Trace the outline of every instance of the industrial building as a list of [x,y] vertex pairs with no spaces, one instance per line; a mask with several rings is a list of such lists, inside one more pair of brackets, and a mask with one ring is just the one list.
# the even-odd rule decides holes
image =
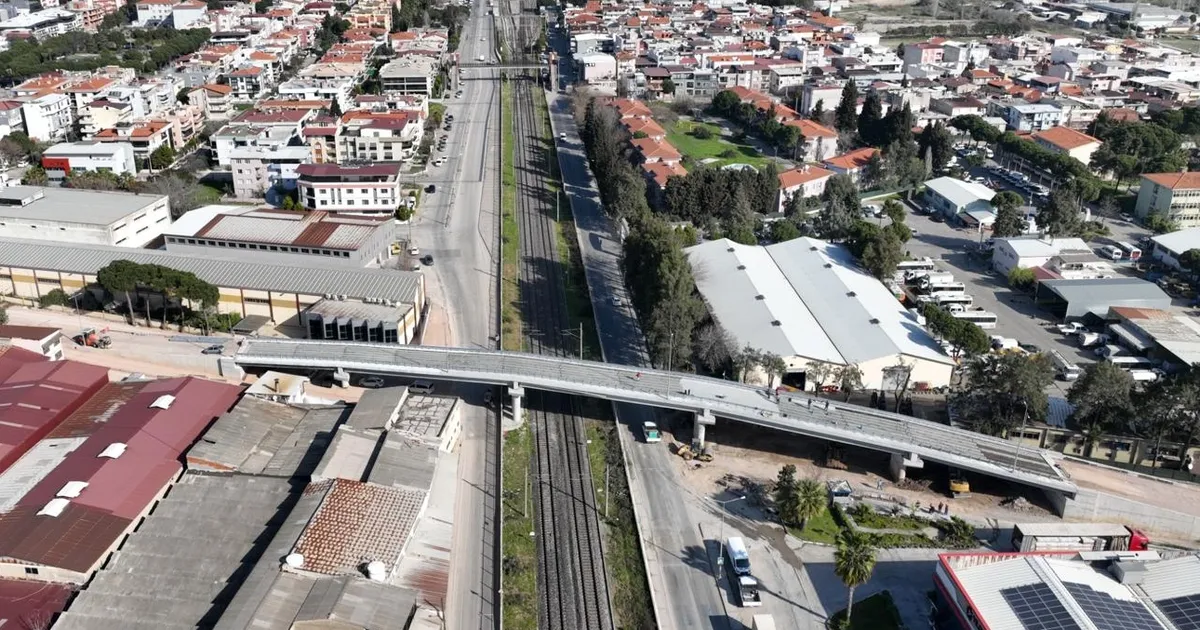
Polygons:
[[971,224],[991,225],[995,218],[990,202],[995,192],[986,186],[973,182],[965,181],[950,177],[939,177],[925,183],[925,205],[928,212],[939,214],[948,219],[958,218]]
[[963,629],[986,628],[1010,630],[1075,629],[1185,630],[1200,627],[1200,557],[1192,553],[1165,558],[1155,551],[1142,552],[1016,553],[950,553],[940,555],[934,577],[935,591],[932,623],[937,627]]
[[390,303],[398,309],[397,337],[407,342],[415,336],[425,304],[425,287],[422,273],[379,269],[366,269],[318,264],[324,257],[312,256],[313,262],[306,265],[266,263],[241,257],[242,250],[216,247],[209,255],[180,254],[167,251],[132,250],[120,247],[84,246],[29,240],[0,238],[0,292],[34,300],[54,289],[61,289],[70,294],[89,287],[103,294],[95,285],[97,271],[116,260],[128,260],[141,264],[157,264],[181,271],[187,271],[217,287],[220,293],[217,311],[261,318],[280,326],[293,328],[296,334],[303,335],[302,312],[323,300],[347,303]]
[[118,175],[126,174],[134,176],[137,172],[133,144],[121,142],[71,142],[57,144],[46,149],[42,156],[41,163],[51,183],[61,184],[71,172],[108,172]]
[[724,238],[685,249],[699,287],[715,319],[733,336],[737,348],[748,346],[783,356],[789,373],[784,382],[805,387],[805,370],[813,362],[836,366],[856,365],[862,370],[865,389],[882,388],[886,373],[900,362],[912,367],[910,381],[934,387],[948,385],[954,363],[884,285],[863,271],[847,248],[811,238],[800,238],[764,247],[740,245]]
[[1035,290],[1035,300],[1058,318],[1064,320],[1086,319],[1090,317],[1103,319],[1112,307],[1126,307],[1165,310],[1171,307],[1171,298],[1153,282],[1129,277],[1090,279],[1060,279],[1039,281]]
[[1039,238],[1035,236],[1027,237],[1001,238],[994,239],[992,258],[992,266],[998,273],[1006,275],[1014,268],[1035,268],[1043,266],[1056,257],[1067,255],[1094,255],[1090,246],[1080,238]]
[[110,245],[125,248],[140,248],[157,239],[172,221],[168,196],[25,186],[14,186],[0,189],[0,237],[28,239],[64,244]]
[[210,205],[188,212],[166,230],[164,237],[166,250],[170,252],[204,255],[223,250],[238,250],[237,256],[269,262],[296,264],[342,264],[360,267],[380,264],[391,258],[391,245],[394,239],[394,225],[390,218],[331,214],[320,211],[306,213],[268,209],[253,209],[243,206]]

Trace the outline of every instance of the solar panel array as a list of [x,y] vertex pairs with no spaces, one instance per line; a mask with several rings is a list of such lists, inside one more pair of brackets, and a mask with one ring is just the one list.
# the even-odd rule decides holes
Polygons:
[[1154,601],[1156,605],[1179,630],[1200,630],[1200,594],[1182,596]]
[[1063,581],[1063,585],[1098,630],[1164,630],[1163,626],[1144,604],[1138,601],[1130,601],[1117,599],[1108,594],[1096,590],[1084,584]]
[[1063,604],[1049,586],[1043,583],[1001,589],[1000,593],[1020,621],[1024,630],[1081,630],[1079,626],[1070,615]]

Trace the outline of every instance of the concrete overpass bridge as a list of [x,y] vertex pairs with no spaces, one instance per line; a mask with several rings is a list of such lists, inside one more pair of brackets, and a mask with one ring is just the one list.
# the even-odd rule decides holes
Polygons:
[[1049,491],[1072,499],[1078,489],[1053,462],[1046,451],[1030,447],[1020,448],[1013,442],[907,416],[812,397],[800,392],[776,395],[759,387],[684,373],[642,369],[621,365],[519,353],[469,349],[355,343],[351,342],[245,339],[233,360],[243,368],[326,369],[363,374],[396,375],[507,386],[516,415],[520,413],[524,388],[592,397],[696,413],[698,437],[703,441],[704,427],[715,423],[718,417],[891,454],[892,476],[903,479],[905,468],[921,468],[927,460]]
[[539,70],[548,71],[549,67],[547,63],[528,63],[508,62],[491,64],[491,63],[470,62],[466,63],[461,63],[457,66],[465,70],[480,69],[503,70]]

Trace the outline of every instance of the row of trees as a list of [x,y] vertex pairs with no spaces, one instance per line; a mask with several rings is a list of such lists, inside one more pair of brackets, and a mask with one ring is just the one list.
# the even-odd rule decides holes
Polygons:
[[[1089,132],[1104,143],[1091,155],[1090,166],[1098,172],[1106,174],[1114,178],[1114,188],[1118,188],[1123,181],[1132,179],[1143,173],[1176,172],[1184,170],[1188,163],[1188,157],[1181,149],[1181,140],[1178,134],[1168,127],[1155,123],[1113,121],[1107,113],[1102,112],[1090,127]],[[1166,120],[1185,129],[1192,127],[1184,114]]]
[[910,239],[912,234],[905,222],[906,214],[902,203],[890,198],[882,207],[883,214],[889,218],[889,224],[885,226],[860,218],[856,220],[846,243],[851,252],[860,260],[863,266],[879,280],[888,280],[893,276],[899,263],[905,259],[905,245]]
[[193,53],[206,44],[212,33],[207,29],[130,29],[120,28],[96,33],[72,32],[38,41],[34,39],[13,41],[9,49],[0,54],[0,77],[11,83],[53,70],[89,71],[112,65],[132,68],[143,73],[156,72],[176,58]]
[[[114,191],[164,195],[168,197],[173,218],[177,218],[203,204],[208,194],[203,185],[190,173],[178,170],[161,173],[145,181],[141,181],[128,174],[119,175],[104,171],[92,172],[74,171],[67,175],[63,186],[70,188],[103,191]],[[43,186],[48,185],[48,176],[43,168],[35,165],[28,169],[21,180],[24,185]]]
[[[183,304],[206,311],[215,308],[219,299],[219,291],[215,286],[196,277],[193,273],[180,271],[156,264],[141,264],[126,260],[116,260],[97,271],[97,283],[114,296],[124,296],[132,324],[134,311],[131,294],[143,290],[161,294],[164,298],[164,311],[163,322],[165,326],[166,313],[173,301],[179,302],[181,320],[184,314]],[[150,323],[150,299],[145,301],[147,323]]]
[[633,166],[627,151],[627,139],[612,108],[597,105],[594,100],[588,103],[581,132],[604,206],[615,220],[625,222],[628,227],[622,266],[633,304],[640,317],[649,352],[655,364],[674,368],[691,362],[692,336],[705,311],[702,301],[696,293],[691,268],[683,251],[683,236],[662,217],[651,213],[646,197],[645,182]]
[[945,309],[933,303],[928,303],[922,306],[921,312],[926,321],[926,325],[931,333],[951,344],[953,356],[956,360],[964,356],[974,357],[987,353],[990,348],[990,338],[984,330],[974,323],[955,317]]

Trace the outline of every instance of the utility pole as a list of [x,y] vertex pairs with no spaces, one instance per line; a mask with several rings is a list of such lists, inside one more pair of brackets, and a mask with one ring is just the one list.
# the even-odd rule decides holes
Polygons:
[[583,360],[584,356],[583,339],[583,325],[580,321],[579,328],[579,359]]
[[529,486],[529,468],[527,463],[524,470],[524,480],[523,484],[524,492],[523,518],[528,518],[529,506],[529,497],[531,490]]
[[1018,437],[1014,454],[1012,469],[1015,472],[1017,468],[1026,426],[1028,418],[1028,404],[1027,400],[1021,400],[1024,408],[1020,435]]
[[606,461],[604,480],[605,481],[604,488],[605,507],[604,512],[604,516],[606,520],[609,518],[609,503],[610,505],[609,496],[610,492],[609,479],[610,468]]

